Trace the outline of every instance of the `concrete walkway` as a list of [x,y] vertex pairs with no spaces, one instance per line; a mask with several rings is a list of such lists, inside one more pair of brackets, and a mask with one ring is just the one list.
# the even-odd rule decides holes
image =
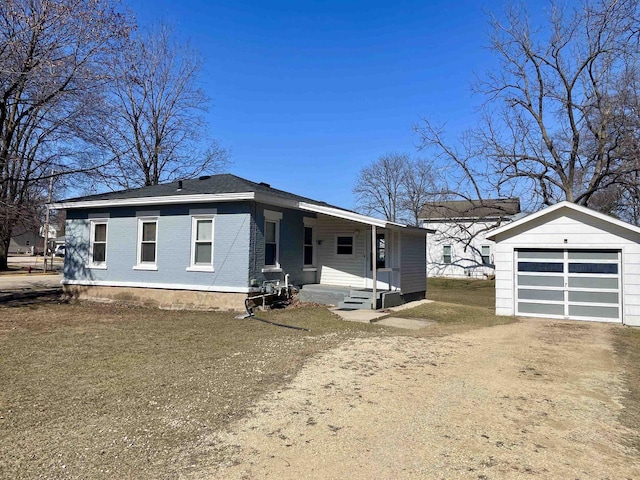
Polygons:
[[[389,322],[383,323],[382,318],[384,317],[388,317],[392,314],[407,309],[416,307],[427,303],[431,303],[433,301],[425,299],[406,303],[402,305],[381,310],[342,310],[337,307],[330,308],[330,311],[336,314],[344,320],[365,323],[373,323],[377,321],[388,326]],[[406,325],[408,326],[391,325],[389,326],[397,326],[399,328],[415,328],[417,324],[414,324],[410,327],[408,325],[414,320],[403,319],[399,319],[404,321],[396,323]],[[415,320],[417,322],[425,322],[420,320]],[[427,325],[423,325],[417,328],[420,328]]]

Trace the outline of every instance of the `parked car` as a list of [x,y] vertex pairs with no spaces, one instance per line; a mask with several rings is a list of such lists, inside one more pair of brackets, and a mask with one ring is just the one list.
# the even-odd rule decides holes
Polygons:
[[64,245],[58,245],[55,250],[54,253],[55,256],[59,257],[63,257],[65,256],[66,246]]

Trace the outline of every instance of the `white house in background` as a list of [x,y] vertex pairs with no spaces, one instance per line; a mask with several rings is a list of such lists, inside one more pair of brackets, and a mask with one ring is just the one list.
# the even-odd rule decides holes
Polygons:
[[486,278],[494,273],[494,242],[486,238],[486,234],[491,230],[505,223],[510,222],[520,214],[520,203],[518,198],[471,200],[429,202],[424,205],[420,214],[420,220],[423,227],[437,232],[427,236],[427,277],[463,277]]
[[496,289],[496,314],[530,316],[562,319],[604,321],[640,326],[640,228],[573,203],[563,202],[493,230],[486,238],[495,241]]

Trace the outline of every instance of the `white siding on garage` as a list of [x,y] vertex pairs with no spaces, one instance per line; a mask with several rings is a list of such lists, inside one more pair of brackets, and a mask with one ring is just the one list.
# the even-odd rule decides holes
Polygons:
[[617,250],[621,252],[622,302],[622,311],[623,323],[631,325],[640,325],[640,235],[634,231],[632,227],[628,228],[587,213],[578,208],[562,207],[529,221],[525,221],[496,235],[495,261],[496,267],[496,315],[515,315],[515,282],[516,266],[514,262],[517,249],[608,250]]

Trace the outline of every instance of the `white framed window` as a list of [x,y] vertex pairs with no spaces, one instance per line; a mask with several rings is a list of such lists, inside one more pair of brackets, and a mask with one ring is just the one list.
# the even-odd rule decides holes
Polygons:
[[491,249],[489,245],[484,245],[482,246],[481,247],[481,257],[482,265],[489,265],[492,263],[491,260]]
[[94,219],[90,221],[90,236],[89,259],[89,268],[106,268],[107,252],[107,239],[108,225],[106,219]]
[[280,236],[280,223],[282,219],[282,213],[266,210],[265,209],[264,214],[265,219],[264,224],[264,265],[263,272],[274,271],[281,271],[280,258],[279,259]]
[[338,235],[336,238],[336,255],[345,256],[352,256],[354,253],[354,235]]
[[444,245],[443,248],[443,263],[446,264],[451,264],[452,262],[452,246],[450,245]]
[[213,264],[214,219],[213,215],[203,215],[201,216],[192,216],[191,251],[191,258],[190,267],[186,270],[199,271],[214,271]]
[[137,269],[157,270],[157,249],[158,227],[158,217],[138,217],[138,234],[137,265],[133,268]]

